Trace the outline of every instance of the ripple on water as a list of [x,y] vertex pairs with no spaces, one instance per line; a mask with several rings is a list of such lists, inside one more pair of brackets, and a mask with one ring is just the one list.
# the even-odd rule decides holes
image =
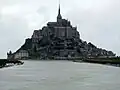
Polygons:
[[102,65],[97,64],[79,63],[72,62],[68,61],[25,61],[25,64],[21,66],[18,66],[6,68],[0,70],[0,90],[119,90],[120,86],[120,76],[119,78],[120,72],[120,68]]

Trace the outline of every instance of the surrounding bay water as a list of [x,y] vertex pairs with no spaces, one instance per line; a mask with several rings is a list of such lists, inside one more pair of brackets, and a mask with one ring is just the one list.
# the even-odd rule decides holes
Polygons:
[[103,65],[96,64],[80,63],[73,62],[69,61],[23,61],[25,62],[24,64],[20,66],[16,66],[0,69],[0,90],[120,90],[120,67],[107,66]]

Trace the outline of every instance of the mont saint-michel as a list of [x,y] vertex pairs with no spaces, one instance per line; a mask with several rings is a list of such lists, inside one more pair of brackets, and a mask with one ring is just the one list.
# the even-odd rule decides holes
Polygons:
[[59,6],[58,13],[56,22],[48,22],[46,26],[45,25],[42,29],[36,30],[34,30],[33,35],[32,34],[31,38],[26,39],[24,45],[23,45],[15,52],[9,51],[7,54],[7,58],[10,59],[51,59],[49,58],[55,59],[57,57],[88,57],[114,57],[115,55],[112,51],[104,50],[106,49],[99,48],[90,42],[83,41],[80,36],[80,34],[77,29],[77,27],[72,26],[70,21],[62,18],[61,12],[60,9],[60,4]]

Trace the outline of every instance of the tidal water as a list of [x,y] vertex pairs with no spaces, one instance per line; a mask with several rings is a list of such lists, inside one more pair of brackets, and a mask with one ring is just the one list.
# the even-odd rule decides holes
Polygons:
[[0,90],[120,90],[120,67],[116,67],[101,65],[97,64],[79,63],[67,61],[25,61],[24,65],[19,66],[15,66],[6,68],[0,69]]

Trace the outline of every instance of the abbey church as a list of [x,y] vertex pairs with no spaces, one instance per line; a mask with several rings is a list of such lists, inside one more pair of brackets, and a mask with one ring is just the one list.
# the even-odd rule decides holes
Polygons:
[[43,30],[35,30],[32,36],[32,42],[36,45],[43,37],[50,38],[51,37],[63,39],[73,39],[71,38],[79,39],[80,36],[78,30],[77,32],[77,27],[72,27],[71,23],[69,23],[71,22],[65,19],[62,19],[62,17],[60,11],[60,5],[59,8],[58,12],[57,21],[55,22],[48,22],[46,27],[45,25],[42,29]]
[[78,31],[77,32],[77,27],[73,27],[71,24],[71,22],[65,19],[63,19],[60,10],[60,4],[59,6],[58,13],[56,22],[48,22],[46,26],[45,25],[42,29],[36,30],[34,30],[33,35],[32,34],[31,38],[26,39],[25,43],[15,52],[13,54],[11,51],[7,53],[7,55],[8,59],[12,59],[10,58],[17,59],[48,59],[52,57],[111,57],[116,55],[111,51],[108,51],[104,49],[98,48],[90,42],[88,44],[87,42],[80,39],[80,35]]

